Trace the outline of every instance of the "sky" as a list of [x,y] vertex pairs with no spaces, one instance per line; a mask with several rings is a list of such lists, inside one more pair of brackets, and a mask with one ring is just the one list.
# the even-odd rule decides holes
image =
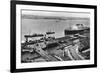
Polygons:
[[52,31],[55,32],[55,36],[56,38],[63,37],[64,35],[64,30],[69,28],[69,27],[74,25],[77,24],[84,24],[84,25],[89,27],[90,26],[90,22],[89,15],[91,14],[87,13],[83,13],[81,12],[75,13],[77,12],[73,13],[75,12],[54,12],[50,11],[52,12],[48,11],[27,11],[23,10],[22,12],[21,23],[21,37],[22,41],[25,41],[24,35],[29,34],[39,33],[43,33],[43,34],[48,31]]

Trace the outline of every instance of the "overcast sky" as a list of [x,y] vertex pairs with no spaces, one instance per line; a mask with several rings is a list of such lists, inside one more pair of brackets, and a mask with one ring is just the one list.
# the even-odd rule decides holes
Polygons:
[[32,15],[45,16],[49,16],[62,17],[79,17],[86,18],[90,16],[90,13],[88,12],[77,12],[65,11],[67,12],[63,11],[57,11],[59,12],[55,11],[44,11],[42,10],[38,11],[32,10],[34,11],[30,10],[32,11],[28,10],[22,10],[22,14],[25,15],[23,14],[28,15]]

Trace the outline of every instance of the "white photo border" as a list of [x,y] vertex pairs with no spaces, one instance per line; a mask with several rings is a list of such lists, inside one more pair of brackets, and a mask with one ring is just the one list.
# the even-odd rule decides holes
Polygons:
[[[87,9],[79,8],[75,8],[65,7],[67,8],[57,7],[43,6],[36,6],[32,5],[34,6],[28,5],[17,5],[16,8],[16,31],[17,29],[16,34],[17,34],[16,41],[17,39],[16,44],[16,67],[17,69],[24,68],[32,68],[47,67],[62,66],[66,66],[79,65],[90,64],[94,64],[94,10],[92,9]],[[20,35],[21,29],[21,10],[25,9],[23,10],[27,9],[28,10],[47,10],[51,11],[49,10],[56,11],[63,11],[61,12],[65,11],[68,12],[66,11],[79,12],[86,12],[90,13],[90,37],[91,35],[90,42],[91,42],[90,45],[91,49],[90,50],[90,60],[83,60],[79,61],[81,60],[77,61],[70,61],[56,62],[41,62],[37,63],[39,62],[35,63],[21,63],[21,33]]]

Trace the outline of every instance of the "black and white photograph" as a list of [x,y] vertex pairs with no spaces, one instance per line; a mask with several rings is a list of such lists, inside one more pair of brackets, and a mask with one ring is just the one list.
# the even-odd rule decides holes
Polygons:
[[47,11],[43,11],[21,10],[21,62],[24,63],[44,62],[59,61],[66,61],[83,60],[89,60],[90,58],[90,23],[90,16],[89,18],[90,13],[88,12],[66,12],[68,11],[63,12]]
[[96,67],[97,62],[96,61],[97,58],[96,53],[96,6],[81,5],[69,4],[51,3],[35,2],[27,2],[21,1],[23,2],[18,1],[16,2],[12,2],[12,13],[11,22],[12,20],[11,29],[12,33],[11,49],[11,65],[12,71],[20,72],[25,71],[34,71],[51,70],[66,69],[83,68],[92,67]]

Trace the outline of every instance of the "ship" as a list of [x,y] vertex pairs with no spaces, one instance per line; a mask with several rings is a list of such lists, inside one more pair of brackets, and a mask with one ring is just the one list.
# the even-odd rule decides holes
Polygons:
[[[70,29],[65,30],[67,29],[64,30],[65,34],[65,36],[63,37],[57,38],[50,36],[51,34],[55,34],[55,32],[47,32],[44,34],[36,34],[38,33],[31,35],[25,35],[24,37],[26,38],[26,42],[22,43],[21,46],[21,62],[24,63],[42,62],[60,61],[64,61],[77,60],[89,60],[90,58],[90,42],[89,33],[90,29],[87,27],[83,27],[83,25],[81,24],[76,24],[74,27],[69,30]],[[29,38],[33,38],[36,37],[40,37],[40,39],[36,40],[29,40]],[[48,38],[47,35],[49,35],[49,36]],[[77,30],[76,28],[77,25]]]

